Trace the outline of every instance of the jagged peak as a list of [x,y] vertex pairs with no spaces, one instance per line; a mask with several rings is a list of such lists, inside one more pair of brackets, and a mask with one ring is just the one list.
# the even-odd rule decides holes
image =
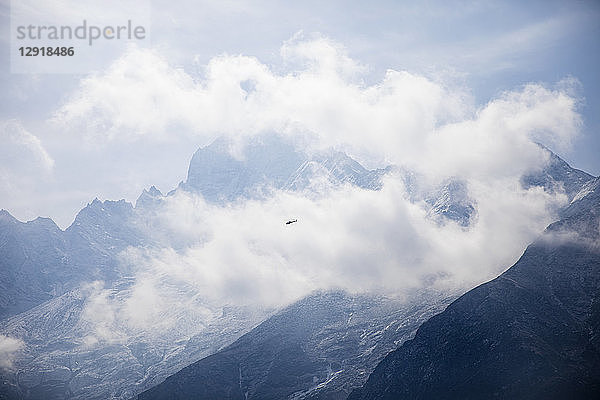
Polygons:
[[160,200],[164,196],[162,192],[153,185],[148,188],[149,189],[144,189],[137,199],[135,203],[135,208],[143,207],[146,205],[154,203]]
[[124,199],[116,200],[106,200],[102,201],[95,197],[93,201],[88,204],[78,212],[72,224],[67,230],[74,226],[79,225],[82,221],[82,219],[87,219],[91,216],[100,214],[111,215],[121,215],[130,211],[133,210],[133,205]]
[[97,198],[96,198],[87,206],[109,206],[107,207],[116,206],[127,206],[132,207],[132,204],[124,199],[114,200],[104,200],[102,201]]
[[156,188],[157,187],[153,185],[148,189],[148,193],[154,196],[161,196],[163,195],[161,191],[160,190]]
[[22,222],[17,219],[5,209],[0,209],[0,221],[10,223],[20,223]]

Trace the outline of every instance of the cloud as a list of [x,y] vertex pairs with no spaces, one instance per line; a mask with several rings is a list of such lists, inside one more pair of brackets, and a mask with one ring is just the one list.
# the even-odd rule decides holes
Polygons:
[[558,246],[564,246],[581,247],[586,249],[586,251],[597,253],[600,253],[600,223],[596,224],[591,224],[586,221],[580,221],[575,229],[572,226],[571,229],[550,230],[545,232],[539,239],[539,241],[549,246],[557,247]]
[[[509,92],[479,110],[473,107],[466,90],[451,89],[442,83],[404,71],[389,70],[381,82],[369,86],[361,83],[360,72],[365,69],[349,58],[342,46],[322,37],[305,40],[300,35],[285,43],[281,51],[283,59],[290,61],[288,73],[277,73],[254,57],[221,55],[210,60],[201,76],[191,76],[183,70],[172,66],[155,51],[132,48],[105,72],[82,80],[80,87],[55,114],[52,120],[61,129],[82,133],[96,144],[148,140],[166,141],[194,137],[198,143],[207,144],[217,136],[226,135],[236,139],[250,137],[272,131],[303,138],[306,143],[319,148],[342,147],[359,156],[397,163],[422,163],[421,156],[427,148],[437,153],[441,148],[430,142],[443,136],[443,140],[464,140],[456,145],[468,146],[473,138],[480,142],[491,138],[504,145],[501,141],[524,142],[533,136],[562,144],[569,142],[579,125],[575,99],[568,94],[568,84],[556,90],[532,84],[517,92]],[[452,135],[454,124],[472,123],[475,119],[479,124],[461,136]]]
[[46,150],[39,138],[31,133],[17,120],[0,121],[0,158],[2,162],[0,166],[0,193],[4,201],[3,207],[10,208],[19,216],[34,217],[32,210],[34,206],[32,199],[38,196],[40,189],[52,176],[54,169],[54,160]]
[[54,161],[49,155],[38,138],[26,130],[18,120],[10,120],[0,122],[0,139],[3,143],[1,156],[8,162],[2,167],[6,168],[10,167],[25,172],[32,172],[32,170],[50,171],[54,165]]
[[[172,66],[156,52],[133,48],[103,73],[88,77],[54,116],[53,122],[63,128],[76,130],[101,147],[118,144],[159,143],[190,139],[205,144],[217,136],[227,136],[241,145],[235,148],[243,158],[244,143],[273,130],[307,149],[341,148],[363,161],[403,165],[418,174],[424,187],[432,189],[449,178],[463,180],[477,209],[477,220],[467,229],[454,223],[441,224],[430,215],[427,205],[409,197],[400,174],[388,176],[381,191],[371,191],[349,186],[329,187],[320,194],[274,191],[266,198],[219,206],[206,203],[201,197],[179,191],[165,200],[152,224],[155,236],[163,237],[160,247],[132,248],[122,254],[122,265],[136,277],[130,289],[113,298],[98,292],[98,301],[117,318],[108,322],[132,331],[153,327],[165,331],[191,320],[205,324],[215,319],[215,311],[228,304],[270,308],[282,306],[317,289],[341,288],[357,292],[372,291],[393,294],[431,284],[441,288],[465,288],[494,277],[515,262],[525,247],[556,217],[555,210],[567,201],[566,195],[545,193],[541,188],[523,189],[519,179],[526,173],[544,167],[549,155],[534,142],[539,141],[567,147],[581,125],[571,81],[560,82],[554,89],[533,83],[501,95],[476,109],[463,90],[454,90],[442,83],[409,72],[389,70],[382,81],[368,86],[360,80],[364,67],[349,58],[343,47],[325,38],[297,36],[284,44],[281,54],[288,63],[286,72],[277,72],[254,57],[223,55],[211,59],[199,77]],[[288,227],[282,222],[295,216],[300,221]]]
[[[119,341],[143,332],[158,341],[167,334],[188,335],[216,322],[224,308],[249,307],[263,316],[316,290],[344,289],[351,292],[374,293],[397,296],[422,287],[433,287],[441,290],[460,291],[494,277],[517,260],[522,251],[553,219],[552,210],[567,200],[564,196],[555,197],[539,189],[523,190],[510,181],[500,181],[489,184],[478,182],[471,185],[471,193],[477,200],[478,220],[469,230],[452,222],[441,225],[429,215],[425,204],[410,201],[399,176],[389,176],[380,192],[350,186],[332,187],[323,195],[278,191],[267,199],[242,201],[225,206],[207,203],[199,196],[184,192],[166,198],[153,220],[152,230],[163,235],[158,246],[128,249],[119,257],[123,266],[133,279],[131,287],[109,297],[110,287],[91,295],[86,314],[95,324],[99,341],[112,341],[114,332],[124,332]],[[290,217],[298,218],[298,222],[289,226],[284,223]]]
[[[581,128],[581,120],[577,110],[578,100],[568,94],[569,89],[561,90],[552,90],[537,84],[525,85],[521,90],[504,93],[500,98],[492,100],[484,107],[478,110],[475,117],[454,123],[444,125],[427,135],[424,159],[417,159],[417,168],[430,168],[432,172],[467,177],[477,177],[481,179],[488,176],[494,179],[504,177],[516,177],[543,164],[546,156],[534,142],[541,142],[558,149],[567,149]],[[564,83],[568,88],[570,84],[567,79]]]
[[18,352],[23,349],[25,345],[22,340],[2,335],[0,335],[0,368],[9,370],[13,368],[13,363],[16,358]]
[[100,281],[95,281],[90,283],[82,285],[82,291],[85,295],[86,301],[81,317],[83,322],[91,325],[91,332],[94,333],[86,336],[83,341],[86,346],[93,346],[100,342],[112,344],[122,342],[127,337],[122,327],[116,323],[117,313],[117,304],[114,299],[112,291],[104,288],[104,282]]
[[85,135],[102,135],[101,140],[134,140],[136,136],[151,133],[157,136],[170,134],[168,128],[173,121],[194,122],[189,120],[194,106],[197,102],[193,95],[194,81],[181,70],[170,68],[165,60],[158,57],[153,51],[136,49],[114,62],[101,77],[93,75],[82,80],[78,92],[57,112],[56,120],[62,123],[62,127],[72,124]]
[[297,64],[303,69],[309,69],[323,75],[328,75],[335,80],[337,77],[348,78],[353,78],[367,71],[367,67],[361,65],[347,55],[345,48],[338,43],[320,35],[314,34],[309,38],[302,32],[298,32],[289,40],[284,43],[280,50],[280,53],[284,61],[289,65]]
[[[425,78],[402,71],[389,71],[381,83],[371,86],[362,85],[355,79],[362,68],[347,56],[343,47],[323,37],[305,41],[294,38],[282,46],[282,56],[298,69],[279,75],[253,57],[224,55],[213,58],[206,67],[202,77],[193,77],[180,69],[171,67],[157,52],[133,48],[104,73],[84,79],[79,89],[55,114],[53,121],[61,128],[74,130],[96,138],[101,143],[113,140],[135,140],[144,137],[165,140],[167,135],[194,135],[206,144],[217,135],[251,136],[268,131],[275,131],[293,135],[304,134],[314,139],[319,146],[327,146],[346,143],[363,148],[367,143],[364,138],[367,131],[373,136],[373,147],[383,147],[394,139],[396,150],[443,120],[452,119],[464,113],[463,94],[449,92],[440,85]],[[249,82],[252,90],[243,89]]]

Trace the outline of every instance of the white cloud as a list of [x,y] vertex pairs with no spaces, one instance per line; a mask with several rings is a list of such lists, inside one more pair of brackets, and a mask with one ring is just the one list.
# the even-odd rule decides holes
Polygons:
[[[223,55],[212,59],[198,78],[172,66],[156,52],[133,48],[104,73],[88,77],[54,116],[53,122],[68,132],[84,135],[101,153],[103,148],[192,140],[204,144],[222,134],[242,143],[266,132],[276,131],[309,148],[341,148],[362,159],[409,166],[431,187],[450,177],[464,180],[477,207],[478,219],[468,230],[453,223],[441,225],[429,218],[425,204],[410,201],[398,176],[389,177],[381,191],[369,191],[346,186],[327,190],[320,196],[275,191],[271,197],[220,207],[204,203],[204,199],[183,193],[168,198],[152,227],[164,235],[164,248],[131,249],[123,254],[123,263],[136,276],[133,287],[115,298],[98,291],[96,303],[113,312],[110,321],[99,321],[100,338],[112,324],[129,332],[152,326],[160,330],[172,329],[183,321],[205,323],[213,319],[215,310],[227,304],[251,304],[269,308],[284,305],[315,289],[344,288],[353,291],[381,291],[395,293],[431,282],[443,287],[466,287],[493,277],[512,264],[526,247],[553,219],[555,210],[567,197],[520,187],[521,175],[543,166],[549,155],[533,142],[539,140],[557,145],[568,144],[580,127],[577,103],[565,81],[554,90],[535,83],[504,94],[476,110],[463,90],[453,90],[441,83],[404,71],[389,70],[381,82],[368,86],[361,82],[362,67],[350,59],[341,46],[320,37],[306,41],[297,37],[286,43],[282,51],[291,69],[280,74],[253,57]],[[299,222],[287,228],[283,223],[289,217],[299,217]]]
[[307,67],[321,75],[327,75],[334,80],[339,77],[346,78],[353,78],[367,71],[366,67],[359,64],[348,56],[344,47],[338,43],[319,35],[314,35],[308,40],[303,32],[298,32],[289,40],[284,43],[280,50],[280,53],[285,62],[289,65],[296,63],[303,69],[307,69]]
[[168,127],[176,121],[189,122],[193,112],[185,105],[198,104],[193,96],[194,81],[181,70],[173,69],[153,52],[148,50],[133,50],[122,58],[115,61],[101,77],[93,75],[82,80],[79,91],[58,112],[58,119],[67,126],[74,123],[78,134],[88,135],[101,135],[101,143],[107,140],[133,140],[138,135],[151,133],[157,136],[169,134]]
[[54,161],[45,150],[40,140],[35,136],[26,130],[18,120],[9,120],[0,122],[0,139],[3,143],[1,156],[6,162],[4,168],[12,167],[16,170],[27,172],[34,170],[48,171],[52,169]]
[[[442,290],[461,291],[494,277],[516,261],[522,251],[553,219],[553,209],[567,201],[564,196],[555,197],[537,189],[524,190],[514,181],[474,182],[469,186],[479,208],[477,221],[469,230],[454,223],[440,225],[429,217],[425,204],[410,202],[398,177],[389,177],[381,191],[371,191],[349,186],[333,188],[322,196],[306,196],[302,193],[278,192],[266,200],[251,200],[224,206],[208,204],[201,197],[182,192],[168,198],[152,223],[153,232],[162,234],[161,247],[131,248],[121,254],[121,264],[133,279],[132,287],[118,292],[100,285],[90,294],[83,317],[92,324],[93,334],[86,339],[87,344],[123,342],[140,334],[152,341],[164,341],[166,336],[177,339],[199,333],[203,328],[217,323],[224,308],[247,307],[259,319],[315,290],[343,289],[353,292],[381,293],[392,296],[405,294],[407,290],[431,285]],[[290,217],[298,218],[298,222],[288,226],[283,223]]]
[[83,292],[86,296],[86,301],[81,319],[84,323],[91,324],[93,335],[89,335],[84,338],[84,345],[92,346],[99,342],[110,343],[118,343],[123,341],[126,337],[125,333],[122,328],[116,323],[117,313],[117,305],[112,296],[114,291],[104,288],[104,282],[100,281],[96,281],[82,286]]
[[[432,284],[439,288],[462,289],[494,277],[516,260],[526,245],[534,239],[553,218],[552,210],[567,200],[563,197],[554,197],[538,189],[524,190],[514,181],[473,182],[470,189],[478,205],[478,220],[469,230],[452,223],[441,225],[429,217],[425,204],[410,202],[399,177],[389,177],[381,191],[371,191],[348,186],[333,189],[322,196],[306,196],[302,193],[278,192],[266,200],[251,200],[224,206],[208,204],[201,197],[182,192],[168,198],[158,213],[152,229],[164,233],[160,248],[131,248],[122,255],[122,262],[136,279],[131,291],[115,301],[122,323],[132,329],[150,329],[160,332],[174,329],[202,310],[199,304],[249,306],[263,308],[281,307],[315,290],[340,288],[355,292],[375,292],[398,296],[406,290]],[[194,318],[205,323],[211,320],[213,306]],[[297,217],[299,221],[289,227],[283,223],[290,217]]]
[[0,368],[5,369],[13,369],[13,363],[15,360],[18,352],[23,349],[25,345],[23,341],[19,339],[6,336],[0,334]]
[[54,160],[48,153],[39,138],[26,130],[18,120],[8,120],[0,122],[0,160],[0,194],[4,202],[3,206],[15,212],[17,216],[29,218],[35,217],[35,198],[39,195],[41,187],[53,176]]
[[[273,130],[290,134],[309,134],[321,147],[347,143],[358,148],[376,151],[392,143],[397,151],[439,123],[464,115],[464,95],[447,91],[439,84],[406,72],[389,71],[381,84],[367,86],[357,83],[354,77],[362,69],[346,55],[342,47],[324,38],[318,38],[307,42],[294,39],[283,46],[282,54],[301,68],[282,75],[275,73],[255,58],[244,56],[218,56],[209,61],[202,78],[195,79],[180,69],[170,67],[156,52],[134,48],[111,66],[106,73],[84,79],[79,90],[55,114],[54,121],[60,127],[95,137],[102,143],[108,140],[132,140],[148,136],[164,140],[166,135],[194,135],[206,143],[217,135],[246,136]],[[251,82],[252,91],[243,90],[245,82]],[[365,132],[369,132],[373,140],[365,141]]]
[[[237,139],[272,131],[300,137],[309,144],[320,148],[335,147],[345,148],[355,155],[402,164],[423,164],[423,154],[453,158],[463,162],[454,152],[473,146],[492,148],[491,144],[511,147],[494,150],[493,154],[506,155],[505,151],[517,150],[533,137],[551,144],[567,144],[577,131],[579,123],[575,99],[568,94],[568,88],[552,90],[539,85],[527,85],[522,91],[506,93],[480,110],[473,108],[465,91],[447,88],[441,83],[404,71],[388,71],[382,82],[369,86],[360,83],[360,66],[349,58],[342,47],[322,37],[306,41],[294,38],[282,46],[282,56],[293,61],[296,69],[280,75],[253,57],[220,55],[209,62],[202,77],[192,77],[181,69],[172,67],[156,52],[133,48],[104,73],[83,79],[79,90],[56,112],[53,121],[61,128],[83,134],[97,144],[146,140],[175,141],[192,137],[199,143],[206,144],[219,135],[228,135]],[[479,152],[488,163],[490,154]],[[468,128],[456,124],[472,124]]]
[[[340,45],[319,37],[306,41],[297,37],[283,45],[282,54],[294,61],[296,70],[283,74],[276,73],[253,57],[224,55],[211,59],[202,78],[195,79],[182,70],[171,66],[155,52],[134,48],[104,73],[84,79],[80,88],[56,114],[54,121],[63,127],[72,127],[91,136],[99,143],[177,140],[187,136],[198,137],[200,142],[207,142],[216,136],[224,134],[243,141],[268,131],[275,131],[302,139],[307,146],[322,148],[337,147],[346,149],[356,155],[410,166],[433,183],[454,176],[467,181],[480,208],[481,230],[487,229],[486,220],[513,230],[515,225],[505,224],[494,212],[500,210],[517,215],[518,208],[530,210],[530,218],[521,219],[526,226],[535,219],[532,229],[517,228],[529,232],[538,232],[548,220],[546,211],[550,201],[543,193],[523,192],[519,187],[519,179],[524,173],[542,166],[548,157],[533,141],[541,139],[554,144],[568,143],[577,132],[580,122],[575,99],[570,96],[565,85],[555,91],[533,83],[493,100],[479,110],[473,109],[462,91],[454,92],[426,78],[403,71],[389,71],[382,82],[369,86],[356,82],[361,68],[347,56]],[[387,201],[386,206],[406,213],[405,221],[422,212],[404,201],[398,190],[393,197],[386,197],[392,189],[388,188],[380,193],[354,194],[347,197],[359,202],[366,196],[376,196],[368,202]],[[425,230],[431,235],[436,235],[424,223],[412,224],[401,222],[402,226]],[[326,224],[345,227],[353,218],[330,221]],[[176,219],[182,224],[174,236],[187,235],[185,219]],[[305,275],[300,275],[294,286],[312,285]],[[317,210],[328,209],[323,201],[304,205]],[[323,258],[314,263],[326,265],[340,263],[338,259]],[[245,254],[230,263],[241,263],[253,254]],[[507,199],[506,210],[492,204]],[[184,203],[192,210],[199,206],[188,199]],[[248,220],[251,211],[245,211],[237,218]],[[336,238],[354,240],[338,231]],[[179,131],[167,129],[173,126],[186,127]],[[277,276],[277,269],[264,276]],[[209,247],[210,251],[217,252],[221,247]],[[240,243],[248,243],[249,238],[240,238]],[[520,241],[516,249],[525,245],[527,241]],[[418,242],[428,248],[430,241]],[[255,204],[258,214],[265,211]],[[486,235],[493,231],[491,223]],[[215,235],[209,229],[205,235]],[[478,238],[472,231],[469,237]]]
[[536,84],[525,85],[522,90],[505,93],[498,99],[491,100],[484,108],[479,110],[474,118],[444,125],[429,134],[427,140],[425,159],[417,160],[422,168],[431,168],[431,172],[468,177],[486,178],[517,177],[528,171],[542,166],[546,156],[534,142],[541,142],[558,149],[567,149],[579,131],[581,123],[577,108],[577,100],[567,94],[567,90],[551,90]]

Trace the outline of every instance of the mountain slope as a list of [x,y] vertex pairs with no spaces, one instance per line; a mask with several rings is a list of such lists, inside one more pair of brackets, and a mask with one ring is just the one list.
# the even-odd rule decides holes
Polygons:
[[119,278],[118,266],[115,258],[116,254],[128,246],[134,246],[143,243],[143,234],[135,226],[133,209],[130,203],[123,201],[100,201],[95,199],[78,213],[72,225],[63,232],[50,218],[40,218],[24,223],[17,220],[4,210],[0,210],[0,320],[27,310],[53,298],[77,288],[80,283],[97,279],[110,281]]
[[50,299],[54,296],[63,292],[63,287],[69,287],[68,282],[73,275],[77,276],[77,270],[68,256],[68,244],[62,231],[48,218],[39,218],[26,223],[19,222],[3,209],[0,213],[0,320],[9,316],[17,314]]
[[493,398],[528,399],[590,399],[600,397],[600,180],[596,179],[586,195],[573,202],[563,214],[563,219],[549,226],[542,238],[530,245],[518,262],[499,277],[470,291],[454,302],[442,313],[432,318],[420,327],[415,337],[390,354],[380,363],[362,388],[353,392],[349,399],[470,399]]
[[409,302],[374,296],[352,296],[339,292],[312,295],[292,305],[263,323],[223,350],[185,368],[159,385],[139,395],[138,399],[315,399],[343,399],[355,387],[364,381],[372,369],[383,356],[413,334],[417,326],[429,316],[441,309],[449,300],[438,293],[426,292],[415,294]]
[[[126,326],[111,324],[106,326],[102,316],[96,317],[88,313],[86,307],[90,303],[89,288],[75,290],[46,302],[32,309],[0,322],[0,332],[10,337],[18,337],[27,343],[15,365],[19,371],[16,377],[7,374],[4,379],[18,385],[20,397],[7,397],[28,400],[52,398],[59,399],[126,399],[162,381],[170,374],[199,359],[215,352],[229,344],[263,320],[265,315],[248,307],[213,309],[211,318],[198,319],[193,310],[184,310],[185,315],[178,315],[179,320],[192,319],[193,330],[174,329],[157,334],[150,330],[128,330]],[[108,328],[112,337],[104,338],[98,336],[98,328]],[[113,296],[128,296],[126,288]],[[96,323],[95,318],[101,318],[100,327]],[[202,308],[203,304],[196,304],[197,308]],[[3,374],[0,369],[0,383]],[[0,400],[3,393],[0,387]]]

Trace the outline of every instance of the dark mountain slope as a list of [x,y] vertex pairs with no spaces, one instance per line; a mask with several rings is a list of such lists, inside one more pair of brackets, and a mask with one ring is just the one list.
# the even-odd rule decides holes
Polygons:
[[139,399],[312,399],[345,399],[352,389],[365,381],[369,373],[386,354],[412,335],[419,324],[448,303],[449,299],[429,292],[415,295],[412,301],[406,302],[380,297],[352,296],[337,292],[312,295],[294,304],[266,321],[225,349],[185,368],[159,385],[139,395]]
[[600,180],[596,179],[563,214],[563,218],[549,227],[542,238],[530,245],[518,262],[499,277],[470,291],[454,302],[442,313],[432,318],[420,327],[415,337],[390,354],[378,365],[363,388],[353,392],[349,399],[485,399],[492,398],[515,399],[600,399]]

